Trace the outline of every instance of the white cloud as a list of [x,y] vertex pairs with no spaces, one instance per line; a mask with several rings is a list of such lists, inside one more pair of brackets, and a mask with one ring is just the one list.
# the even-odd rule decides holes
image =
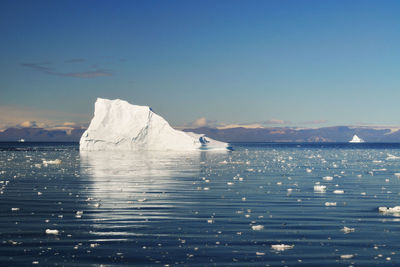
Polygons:
[[32,108],[25,107],[5,106],[0,106],[0,130],[4,130],[11,127],[35,127],[44,128],[57,127],[61,126],[74,128],[84,126],[89,122],[90,118],[90,114],[84,114],[63,112],[51,110],[44,110]]

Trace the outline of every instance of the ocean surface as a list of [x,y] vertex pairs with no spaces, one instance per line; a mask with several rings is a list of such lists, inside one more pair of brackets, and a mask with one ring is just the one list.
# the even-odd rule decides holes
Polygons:
[[77,143],[0,143],[0,266],[106,266],[159,265],[214,266],[355,266],[400,265],[400,212],[379,212],[379,207],[392,207],[400,205],[400,144],[287,144],[241,143],[232,144],[234,151],[226,152],[205,151],[188,153],[160,152],[80,152]]

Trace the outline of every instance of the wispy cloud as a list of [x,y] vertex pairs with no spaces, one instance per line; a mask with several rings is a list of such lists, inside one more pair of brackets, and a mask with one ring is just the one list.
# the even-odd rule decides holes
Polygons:
[[259,124],[266,125],[284,125],[291,124],[291,122],[289,121],[273,118],[265,121],[259,122],[258,122]]
[[308,121],[302,122],[299,124],[308,125],[323,124],[327,123],[329,121],[327,120],[311,120],[313,121]]
[[50,62],[44,62],[42,63],[21,63],[21,66],[29,68],[35,70],[44,72],[49,71],[53,70],[52,69],[51,67],[45,66],[51,64]]
[[[44,74],[59,76],[67,77],[80,78],[90,78],[103,77],[112,76],[113,74],[114,73],[109,70],[101,69],[102,68],[97,68],[93,70],[89,70],[74,72],[63,72],[59,71],[55,68],[50,66],[48,66],[52,64],[49,62],[44,62],[40,63],[21,63],[20,65],[35,71],[38,71]],[[86,60],[84,59],[80,59],[76,58],[78,59],[71,59],[63,62],[66,63],[72,63],[83,62]]]
[[76,72],[72,72],[66,73],[50,71],[45,73],[58,76],[70,77],[81,78],[91,78],[108,76],[112,76],[113,74],[112,72],[105,70],[100,69],[92,71]]

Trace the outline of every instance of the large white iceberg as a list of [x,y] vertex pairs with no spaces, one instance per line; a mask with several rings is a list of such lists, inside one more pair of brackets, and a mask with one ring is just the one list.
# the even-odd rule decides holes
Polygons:
[[133,105],[120,99],[112,100],[98,98],[95,104],[95,109],[94,116],[88,128],[83,134],[80,140],[80,150],[85,151],[89,151],[110,150],[114,151],[125,150],[163,150],[186,151],[203,149],[224,150],[229,149],[228,144],[223,142],[217,141],[200,134],[185,132],[173,129],[166,120],[152,111],[150,107],[146,106]]
[[354,135],[352,139],[352,140],[349,141],[349,143],[364,143],[365,141],[357,136],[358,135]]

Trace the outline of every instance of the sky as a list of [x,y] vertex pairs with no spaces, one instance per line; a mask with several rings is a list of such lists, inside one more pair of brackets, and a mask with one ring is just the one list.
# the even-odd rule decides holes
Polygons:
[[96,98],[124,99],[133,104],[147,105],[175,126],[234,125],[253,125],[307,127],[320,127],[334,125],[400,125],[399,107],[400,93],[400,1],[339,0],[333,1],[240,0],[144,1],[39,1],[1,0],[0,5],[0,129],[13,126],[40,126],[87,125],[92,117]]

